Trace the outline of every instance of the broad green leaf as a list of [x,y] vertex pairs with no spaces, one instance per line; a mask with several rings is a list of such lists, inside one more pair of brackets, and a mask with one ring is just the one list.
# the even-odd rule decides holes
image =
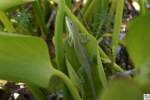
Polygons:
[[13,7],[26,3],[34,1],[35,0],[0,0],[0,10],[6,10],[12,7]]
[[109,83],[111,84],[103,91],[101,96],[99,100],[143,100],[143,95],[142,91],[139,86],[130,80],[126,80],[127,79],[123,80],[115,80]]
[[15,81],[19,81],[27,83],[32,83],[39,86],[43,87],[47,87],[49,82],[49,78],[51,77],[52,71],[53,70],[51,66],[52,66],[50,62],[48,50],[46,43],[41,39],[36,37],[27,36],[19,35],[4,33],[0,32],[0,79],[10,80]]
[[135,64],[135,67],[138,67],[149,66],[150,62],[150,44],[149,46],[150,40],[150,26],[149,28],[150,24],[149,22],[150,18],[150,13],[147,13],[147,14],[140,16],[136,18],[132,21],[129,23],[128,34],[127,32],[126,43],[127,49],[132,59],[134,64]]
[[135,81],[136,79],[136,82],[139,82],[137,83],[141,85],[144,92],[145,93],[150,93],[150,89],[149,85],[150,87],[150,82],[149,78],[150,68],[148,67],[142,67],[138,73],[134,78]]

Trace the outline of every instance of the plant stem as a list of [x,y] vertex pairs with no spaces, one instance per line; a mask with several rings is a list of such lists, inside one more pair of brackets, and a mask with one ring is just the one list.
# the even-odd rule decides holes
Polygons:
[[90,16],[91,14],[91,11],[92,13],[95,6],[96,0],[92,0],[90,4],[89,5],[89,6],[85,12],[83,16],[86,21]]
[[[65,0],[61,0],[58,2],[58,6],[57,13],[55,23],[55,29],[54,42],[55,46],[56,58],[56,62],[58,69],[65,73],[67,72],[66,66],[65,63],[64,47],[63,37],[63,33],[64,19],[64,15],[65,13],[64,8],[65,4]],[[63,89],[64,93],[64,99],[72,99],[72,96],[71,98],[70,93],[68,93],[68,90],[65,85]],[[68,1],[69,3],[69,0]]]
[[106,88],[107,84],[107,81],[104,69],[101,61],[100,54],[98,48],[97,49],[97,68],[99,76],[100,79],[104,88]]
[[81,98],[77,90],[71,81],[65,74],[58,70],[55,70],[54,68],[53,76],[57,76],[58,78],[62,79],[70,91],[74,99],[75,100],[81,100]]
[[67,6],[71,9],[72,7],[72,0],[65,0]]
[[109,15],[113,16],[115,11],[116,6],[117,2],[116,4],[117,0],[111,0],[111,4],[109,12]]
[[43,14],[38,0],[35,0],[33,3],[33,10],[35,13],[35,17],[38,25],[39,25],[41,32],[41,37],[43,37],[45,39],[48,34],[48,30],[45,22],[44,16],[41,14]]
[[141,8],[141,14],[145,14],[146,11],[145,4],[144,0],[139,0],[139,1]]
[[63,25],[64,20],[64,16],[65,12],[64,9],[65,1],[64,0],[60,0],[58,4],[58,8],[56,17],[55,26],[55,36],[54,40],[56,53],[56,62],[58,67],[61,71],[65,72],[65,62],[64,51],[64,47],[63,44],[64,46],[63,41],[63,27],[64,23]]
[[88,0],[84,6],[81,11],[83,15],[84,15],[84,14],[87,10],[92,1],[93,0]]
[[[98,48],[99,50],[100,55],[104,58],[102,59],[104,62],[111,63],[111,60],[109,58],[101,48],[100,47]],[[113,67],[112,68],[117,71],[122,72],[124,71],[120,66],[115,63],[113,63]]]
[[[48,0],[40,0],[42,10],[41,10],[43,13],[43,15],[44,21],[45,19],[49,13],[49,4]],[[47,28],[48,28],[48,27],[47,26]]]
[[8,32],[15,32],[15,29],[12,24],[9,20],[5,13],[6,12],[4,12],[0,10],[0,20],[4,25],[4,26]]
[[116,55],[116,51],[119,39],[120,31],[120,29],[122,22],[123,11],[124,5],[124,0],[118,0],[117,3],[116,13],[115,17],[114,30],[112,38],[112,46],[113,58],[113,62],[115,62]]
[[[120,67],[122,66],[120,66],[115,63],[113,63],[113,65],[112,69],[118,72],[124,72],[124,70]],[[108,58],[101,58],[104,63],[112,63],[110,59]]]

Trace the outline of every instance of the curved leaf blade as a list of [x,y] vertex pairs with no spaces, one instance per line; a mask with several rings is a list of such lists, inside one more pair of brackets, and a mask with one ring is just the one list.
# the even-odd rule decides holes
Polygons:
[[35,0],[0,0],[0,10],[6,10],[12,7],[13,7],[26,3],[34,1]]
[[[35,37],[19,35],[13,35],[6,33],[4,33],[0,32],[0,78],[2,79],[16,81],[21,81],[27,83],[31,83],[39,86],[44,87],[48,86],[50,76],[51,76],[52,69],[51,65],[50,61],[47,47],[45,43],[42,39]],[[9,35],[6,35],[7,34]]]

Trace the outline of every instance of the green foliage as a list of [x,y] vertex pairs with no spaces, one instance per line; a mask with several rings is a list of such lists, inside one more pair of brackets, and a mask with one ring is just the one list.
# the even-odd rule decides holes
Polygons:
[[120,31],[122,29],[120,29],[122,22],[123,12],[124,4],[124,0],[118,0],[116,10],[115,21],[114,26],[114,30],[112,40],[112,47],[113,57],[113,61],[115,61],[117,48],[119,39]]
[[73,83],[78,90],[81,95],[84,96],[84,93],[82,81],[80,79],[78,75],[71,65],[68,60],[66,60],[66,64],[68,72],[68,74]]
[[0,36],[0,65],[1,63],[0,71],[1,69],[0,75],[2,79],[12,80],[16,80],[17,82],[21,81],[34,84],[43,87],[47,87],[49,82],[49,79],[52,73],[51,72],[51,67],[50,59],[49,59],[47,47],[45,43],[42,39],[36,37],[26,36],[22,36],[13,34],[3,33],[1,31]]
[[[150,38],[149,40],[150,29],[149,27],[150,23],[148,22],[150,18],[150,14],[148,12],[147,14],[139,16],[129,23],[128,33],[126,38],[126,42],[127,48],[133,61],[135,65],[135,67],[138,67],[149,66],[150,58],[150,53],[149,55],[150,47],[149,49]],[[138,55],[139,57],[136,56]]]
[[91,2],[87,8],[85,5],[86,9],[83,14],[83,17],[86,22],[90,27],[93,34],[94,35],[97,37],[98,37],[103,34],[101,33],[102,29],[102,28],[104,24],[108,18],[109,17],[110,17],[107,12],[108,10],[108,0],[89,0],[87,1]]
[[40,3],[39,0],[34,0],[36,1],[32,2],[33,8],[33,12],[34,10],[36,22],[39,27],[41,31],[41,36],[45,39],[48,34],[48,31],[45,20],[43,13],[44,14],[41,9]]
[[10,0],[12,1],[8,0],[10,1],[6,0],[1,0],[0,3],[0,10],[6,10],[19,5],[30,2],[35,1],[33,0]]
[[[14,1],[0,0],[0,24],[1,28],[0,35],[0,79],[8,80],[16,82],[22,82],[26,83],[29,89],[33,94],[37,100],[45,100],[46,98],[45,94],[39,88],[43,88],[51,93],[58,89],[63,89],[64,97],[65,100],[114,100],[142,100],[144,92],[150,92],[149,83],[150,85],[149,76],[149,68],[150,56],[149,51],[150,51],[148,43],[150,42],[149,35],[150,32],[149,25],[150,14],[145,12],[145,9],[143,4],[143,0],[140,0],[142,8],[141,14],[128,24],[128,33],[125,41],[128,53],[132,60],[135,67],[134,70],[136,74],[131,77],[130,73],[126,75],[129,71],[124,70],[118,65],[117,65],[115,60],[116,56],[116,51],[119,40],[120,28],[122,20],[124,4],[124,0],[88,0],[86,5],[82,5],[82,10],[78,9],[80,13],[80,18],[83,22],[83,23],[79,20],[78,15],[76,17],[72,11],[72,0],[12,0]],[[108,31],[112,40],[111,56],[105,53],[99,44],[97,39],[104,39],[102,35],[103,34],[107,36]],[[10,21],[10,12],[5,12],[9,9],[30,2],[28,10],[24,10],[16,9],[20,12],[15,13],[17,17],[13,19],[17,22],[15,24]],[[48,20],[47,16],[51,10],[57,10],[56,18],[48,18],[51,22],[55,19],[54,29],[48,29],[46,24]],[[51,53],[49,53],[48,48],[51,44],[50,43],[52,38],[48,37],[52,35],[54,39],[55,57],[50,57]],[[49,2],[55,2],[57,5],[49,5],[53,7],[48,8]],[[33,32],[39,32],[39,37],[36,36]],[[37,27],[32,26],[33,22]],[[111,25],[113,21],[114,29]],[[27,35],[18,35],[22,33]],[[34,22],[30,21],[35,18]],[[1,32],[4,30],[8,32]],[[109,2],[111,6],[109,8]],[[54,36],[50,33],[54,33]],[[29,36],[34,34],[35,36]],[[120,75],[118,79],[117,75]],[[110,71],[109,74],[106,72]]]
[[141,100],[143,99],[143,95],[142,91],[138,85],[132,81],[130,80],[125,79],[123,80],[115,80],[111,82],[110,83],[110,84],[107,88],[102,94],[100,100],[128,100],[126,99],[131,100]]
[[16,20],[16,22],[14,26],[16,26],[16,31],[17,33],[32,35],[30,34],[36,35],[34,34],[33,33],[33,23],[31,23],[31,14],[30,14],[26,11],[25,10],[21,10],[18,14],[14,20]]
[[55,24],[55,34],[54,41],[56,53],[56,61],[58,68],[64,72],[65,72],[65,67],[64,62],[65,64],[64,55],[64,51],[63,44],[64,46],[63,41],[63,28],[64,16],[65,12],[64,11],[65,2],[66,1],[62,0],[59,2],[58,8]]
[[6,14],[5,13],[5,12],[0,10],[0,19],[3,24],[8,32],[15,32],[15,30],[12,24],[13,23],[10,23],[9,19],[8,19]]
[[36,85],[40,87],[47,88],[50,80],[52,76],[56,76],[63,80],[67,85],[70,90],[71,88],[71,93],[72,93],[75,99],[80,100],[80,98],[74,87],[70,80],[62,73],[52,68],[52,65],[50,61],[47,47],[45,43],[42,39],[35,37],[18,35],[5,33],[1,33],[0,36],[0,52],[1,50],[0,57],[0,62],[1,66],[0,68],[1,72],[0,75],[1,79],[10,80],[14,81],[19,82],[21,81],[33,85],[31,84]]

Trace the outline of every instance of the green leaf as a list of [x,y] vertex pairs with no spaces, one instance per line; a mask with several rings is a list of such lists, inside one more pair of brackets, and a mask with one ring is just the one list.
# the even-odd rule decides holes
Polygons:
[[13,7],[26,3],[34,1],[35,0],[0,0],[0,10],[6,10],[12,7]]
[[150,27],[149,29],[150,23],[149,24],[150,17],[150,13],[145,14],[147,15],[143,15],[136,18],[132,21],[129,23],[128,34],[127,32],[126,43],[127,49],[132,59],[134,64],[135,64],[135,67],[141,67],[146,66],[148,65],[149,67],[150,61],[150,52],[149,54],[150,48],[149,44],[150,42]]
[[132,81],[128,80],[124,79],[126,80],[116,80],[112,81],[108,87],[104,90],[99,100],[141,100],[143,99],[143,95],[142,91],[141,91],[139,86]]
[[36,37],[26,36],[14,34],[4,33],[0,32],[0,79],[16,81],[17,82],[24,82],[30,85],[30,84],[33,85],[40,87],[47,88],[50,80],[52,76],[58,77],[59,78],[64,81],[66,85],[70,91],[75,100],[81,100],[79,95],[76,89],[69,78],[63,73],[53,68],[51,64],[47,46],[45,42],[41,39]]
[[0,78],[2,79],[15,81],[20,82],[31,83],[37,85],[41,87],[47,87],[49,82],[49,80],[52,74],[53,70],[51,66],[52,66],[50,62],[48,50],[46,43],[41,39],[36,37],[27,36],[19,35],[4,33],[0,32]]

